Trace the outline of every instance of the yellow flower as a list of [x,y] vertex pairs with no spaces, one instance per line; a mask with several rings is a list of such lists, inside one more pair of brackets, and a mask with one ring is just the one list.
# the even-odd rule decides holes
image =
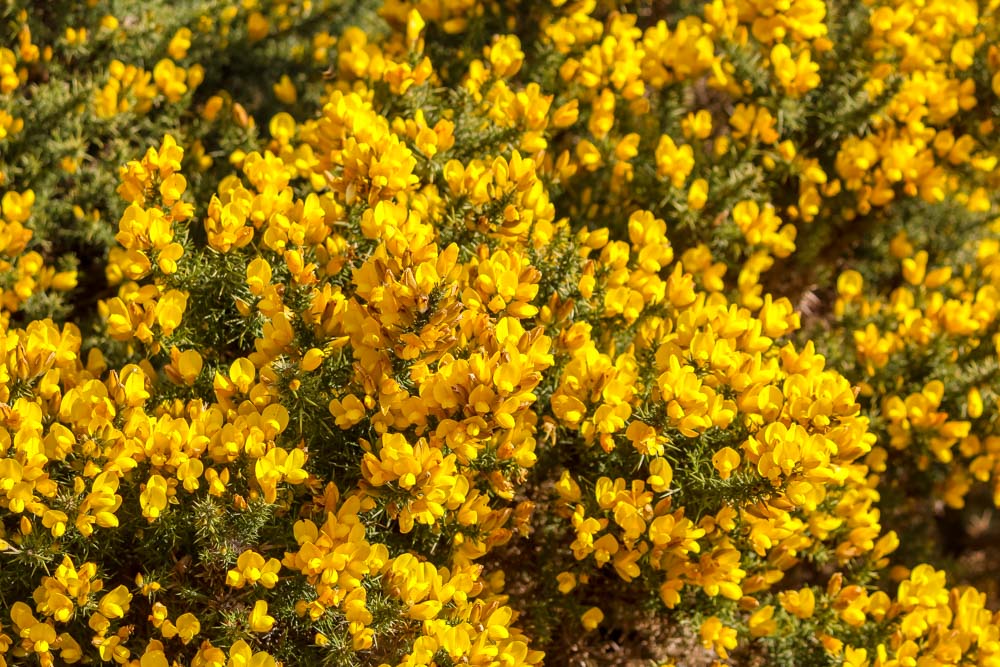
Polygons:
[[712,649],[723,659],[728,659],[729,655],[727,652],[737,647],[738,642],[736,630],[725,626],[719,618],[715,616],[711,616],[702,623],[700,630],[703,645],[707,648]]
[[844,650],[844,667],[866,667],[870,664],[867,658],[867,650],[862,648],[855,648],[847,645]]
[[514,35],[506,35],[498,38],[492,46],[486,47],[484,51],[490,62],[494,75],[501,78],[510,78],[519,71],[525,56],[521,48],[520,40]]
[[707,182],[704,178],[694,179],[689,189],[687,200],[688,207],[692,210],[699,211],[704,208],[707,201],[709,187]]
[[242,552],[238,559],[236,569],[229,570],[227,574],[226,583],[232,587],[240,588],[247,584],[252,585],[259,583],[266,588],[270,589],[276,585],[280,568],[280,562],[274,558],[266,560],[259,554],[251,550]]
[[180,376],[187,385],[193,385],[196,379],[201,372],[203,364],[202,356],[195,350],[186,350],[180,353],[177,362],[177,368]]
[[659,457],[655,457],[650,461],[649,468],[649,476],[646,481],[653,490],[658,493],[663,493],[669,490],[673,477],[673,471],[669,463],[665,458]]
[[170,290],[157,300],[155,311],[157,324],[159,324],[163,334],[169,336],[180,324],[187,305],[188,294],[177,290]]
[[166,507],[168,503],[168,485],[166,479],[160,475],[154,474],[149,479],[146,484],[144,489],[140,495],[140,505],[142,509],[143,516],[151,522],[157,518]]
[[577,584],[576,576],[570,572],[562,572],[557,575],[558,589],[560,593],[567,594],[575,588]]
[[981,393],[977,387],[971,387],[967,394],[967,413],[970,418],[977,419],[982,416],[984,409],[984,405]]
[[291,80],[288,75],[282,75],[278,83],[274,84],[272,90],[280,102],[287,105],[293,105],[297,100],[297,93],[295,85]]
[[339,428],[344,429],[349,429],[361,421],[366,416],[366,409],[362,401],[352,394],[348,394],[341,399],[332,399],[329,405],[329,410]]
[[279,144],[284,145],[288,144],[294,136],[296,129],[296,125],[293,117],[284,111],[274,115],[269,122],[268,127],[270,134]]
[[184,644],[188,644],[194,637],[198,635],[201,629],[200,623],[193,613],[186,613],[178,617],[176,623],[177,636],[179,636]]
[[305,371],[310,373],[321,365],[325,356],[323,351],[317,348],[311,348],[304,354],[299,366]]
[[687,138],[707,139],[711,135],[712,129],[712,118],[710,112],[704,109],[687,114],[682,123],[682,130]]
[[226,667],[275,667],[276,663],[274,659],[271,655],[264,651],[253,652],[249,644],[245,640],[240,639],[233,644],[229,651],[229,660]]
[[674,188],[681,188],[695,164],[693,150],[690,145],[677,146],[672,137],[666,134],[661,136],[655,151],[655,156],[658,176],[669,179]]
[[169,663],[167,660],[165,655],[162,650],[148,650],[142,655],[139,661],[139,667],[169,667]]
[[239,358],[230,365],[228,376],[237,390],[243,394],[247,394],[255,380],[256,370],[253,363],[248,358]]
[[837,280],[837,290],[840,297],[849,301],[860,295],[863,284],[863,278],[859,272],[852,270],[842,272]]
[[760,608],[752,614],[748,620],[748,625],[750,630],[751,636],[756,637],[770,636],[776,632],[777,624],[773,618],[775,609],[773,605],[767,605]]
[[811,60],[809,49],[802,49],[795,59],[786,43],[775,44],[770,53],[771,64],[780,83],[786,92],[793,97],[797,97],[820,85],[820,78],[818,74],[819,65]]
[[105,618],[112,619],[122,618],[128,610],[132,596],[124,585],[120,585],[103,596],[98,604],[98,610]]
[[805,619],[809,618],[813,615],[815,606],[815,597],[811,588],[803,588],[799,590],[790,590],[779,593],[778,597],[783,608],[800,619]]
[[267,37],[270,30],[270,25],[267,17],[257,11],[253,11],[248,17],[247,23],[248,37],[250,44],[259,41]]
[[580,617],[584,627],[587,631],[595,630],[604,619],[604,615],[602,611],[599,607],[591,607]]
[[153,77],[159,89],[170,102],[177,103],[188,91],[188,87],[185,82],[187,78],[187,71],[178,66],[170,59],[160,59],[153,68]]
[[271,616],[267,615],[268,607],[267,603],[262,600],[257,600],[254,605],[249,617],[249,626],[252,631],[258,633],[267,633],[274,627],[275,619]]
[[424,621],[435,618],[440,612],[442,608],[442,602],[435,600],[426,600],[407,609],[407,615],[411,618]]
[[730,447],[726,446],[717,451],[712,458],[713,465],[719,473],[723,480],[729,479],[732,473],[740,464],[740,454]]
[[173,60],[182,60],[187,54],[187,52],[191,45],[192,31],[186,27],[182,27],[174,34],[169,43],[167,49],[168,53]]

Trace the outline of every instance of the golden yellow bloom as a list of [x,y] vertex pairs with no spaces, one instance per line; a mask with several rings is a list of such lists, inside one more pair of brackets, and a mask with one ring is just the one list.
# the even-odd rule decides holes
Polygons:
[[712,460],[713,465],[719,472],[723,480],[728,479],[732,473],[740,464],[740,454],[728,446],[722,448],[713,455]]
[[249,626],[252,631],[258,633],[265,633],[270,631],[274,627],[275,619],[267,614],[268,606],[266,602],[262,600],[257,600],[254,604],[253,610],[251,611],[249,619]]
[[589,631],[595,630],[600,623],[604,620],[604,615],[600,608],[596,607],[590,607],[581,617],[581,621],[585,629]]

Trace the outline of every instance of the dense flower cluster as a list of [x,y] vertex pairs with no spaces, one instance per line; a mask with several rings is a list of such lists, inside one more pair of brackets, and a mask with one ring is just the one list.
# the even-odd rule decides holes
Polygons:
[[705,664],[1000,665],[1000,621],[984,591],[956,582],[926,526],[941,502],[965,525],[983,487],[1000,508],[1000,229],[997,225],[995,113],[1000,96],[997,3],[716,0],[682,10],[653,3],[407,1],[360,7],[313,1],[201,1],[110,15],[100,1],[72,4],[61,16],[15,0],[0,15],[0,155],[0,664],[232,667],[324,664],[393,666],[563,664],[580,651],[596,662],[612,631],[634,635],[635,655],[668,664],[701,658],[679,652],[686,641],[703,647]]

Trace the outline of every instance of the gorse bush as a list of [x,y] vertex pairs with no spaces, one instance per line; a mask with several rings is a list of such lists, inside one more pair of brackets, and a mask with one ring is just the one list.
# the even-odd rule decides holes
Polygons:
[[0,23],[0,666],[116,663],[135,667],[321,665],[747,664],[912,667],[1000,664],[1000,619],[957,556],[973,547],[983,512],[1000,505],[1000,235],[995,117],[1000,109],[1000,2],[811,0],[654,3],[280,0],[50,3],[4,0]]

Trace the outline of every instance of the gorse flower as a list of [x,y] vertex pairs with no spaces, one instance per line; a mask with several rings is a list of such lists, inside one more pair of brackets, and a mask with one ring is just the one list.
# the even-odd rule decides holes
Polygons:
[[331,0],[161,3],[115,16],[93,1],[52,13],[18,0],[1,12],[0,91],[0,665],[113,663],[133,667],[277,667],[281,665],[529,665],[565,663],[568,648],[607,661],[602,645],[623,636],[666,665],[680,646],[699,645],[721,664],[988,665],[1000,654],[1000,623],[983,591],[956,583],[931,534],[942,507],[962,519],[1000,500],[997,359],[1000,331],[995,109],[1000,89],[997,7],[972,3],[721,0],[670,9],[584,0],[542,3],[390,2],[355,7]]

